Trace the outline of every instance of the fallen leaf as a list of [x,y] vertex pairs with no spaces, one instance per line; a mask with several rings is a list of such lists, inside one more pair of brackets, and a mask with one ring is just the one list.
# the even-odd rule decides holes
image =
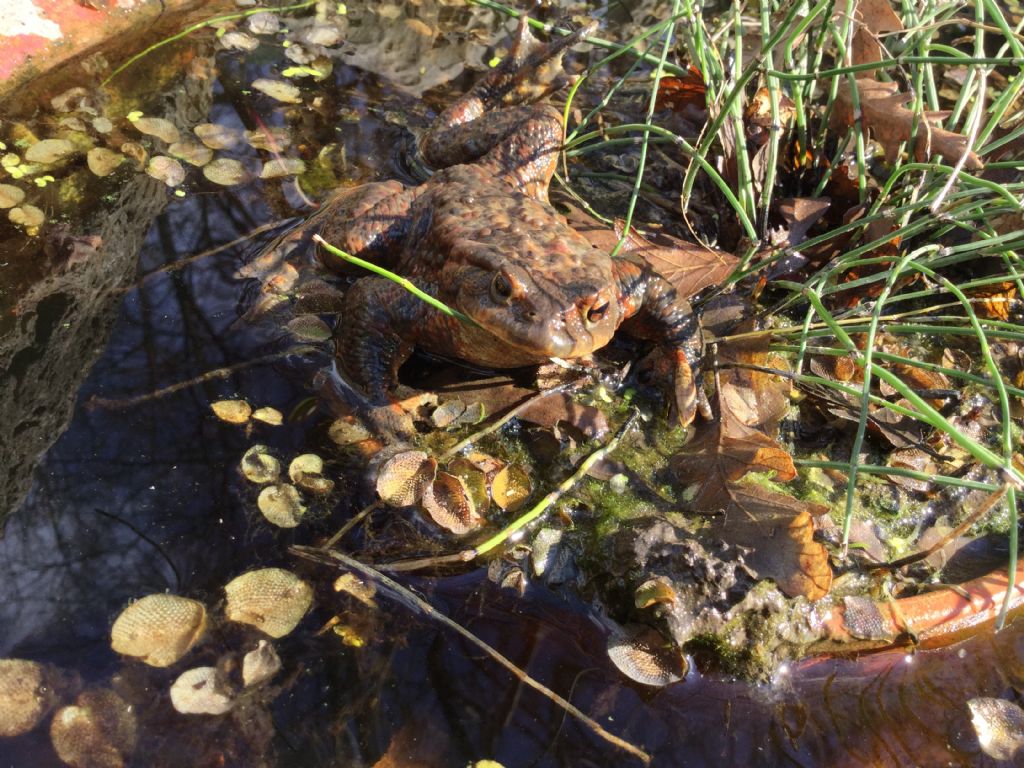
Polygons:
[[44,139],[30,146],[25,153],[25,160],[31,163],[50,164],[58,162],[76,151],[76,147],[71,141],[64,139]]
[[708,425],[672,460],[672,467],[682,482],[698,486],[690,505],[699,511],[713,512],[723,506],[723,494],[728,486],[751,472],[774,472],[776,480],[786,482],[797,476],[791,455],[772,436],[778,433],[778,424],[788,407],[789,381],[783,377],[761,371],[728,366],[728,363],[780,368],[781,362],[771,363],[767,349],[768,337],[760,337],[750,344],[722,345],[719,357],[719,390],[717,394],[719,417],[713,424]]
[[18,205],[24,201],[25,197],[25,192],[18,187],[7,184],[0,184],[0,209],[7,209]]
[[[870,130],[876,141],[884,148],[887,161],[892,162],[897,158],[901,143],[911,141],[917,118],[914,112],[904,106],[914,98],[911,94],[900,92],[897,84],[892,82],[880,82],[860,77],[856,82],[860,105],[860,119],[865,130]],[[968,137],[944,129],[937,124],[944,113],[926,112],[917,128],[914,150],[917,161],[926,161],[933,155],[942,155],[948,163],[957,163],[968,149]],[[853,106],[851,85],[847,79],[840,79],[837,95],[829,123],[834,130],[855,125],[857,116]],[[968,170],[978,170],[985,167],[979,156],[972,151],[967,154],[965,166]]]
[[301,103],[301,92],[299,88],[293,84],[288,82],[264,78],[259,78],[252,83],[252,87],[278,101],[285,103]]
[[851,57],[853,64],[874,63],[883,60],[883,52],[879,37],[886,33],[902,31],[904,27],[901,19],[894,11],[889,0],[858,0],[854,16],[857,26],[853,39]]
[[755,570],[758,578],[772,578],[784,593],[790,596],[802,595],[811,600],[818,600],[827,594],[831,584],[832,574],[826,547],[813,539],[814,526],[813,517],[826,513],[827,507],[802,501],[751,483],[732,483],[725,487],[722,495],[726,501],[721,514],[712,521],[710,532],[730,543],[753,549],[744,558],[746,564]]

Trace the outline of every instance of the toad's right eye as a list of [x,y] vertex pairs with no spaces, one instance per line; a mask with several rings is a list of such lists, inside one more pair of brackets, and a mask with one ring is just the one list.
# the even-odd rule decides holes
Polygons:
[[494,277],[491,283],[490,290],[491,298],[497,303],[508,304],[512,297],[513,290],[512,285],[508,278],[502,272],[498,272]]

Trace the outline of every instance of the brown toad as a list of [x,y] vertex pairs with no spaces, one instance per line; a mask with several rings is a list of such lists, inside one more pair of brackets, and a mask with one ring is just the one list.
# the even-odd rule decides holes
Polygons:
[[[582,358],[607,344],[624,320],[633,334],[656,341],[672,372],[671,392],[680,423],[688,424],[694,416],[698,394],[691,368],[699,353],[698,327],[688,302],[646,265],[626,258],[612,258],[574,230],[548,202],[548,188],[564,138],[560,115],[552,106],[536,103],[571,81],[562,69],[562,52],[585,37],[586,28],[542,46],[522,21],[509,57],[439,116],[419,141],[422,162],[437,171],[418,187],[387,181],[341,191],[327,201],[311,225],[331,245],[392,270],[473,320],[471,325],[437,311],[385,277],[362,276],[348,290],[335,339],[343,373],[375,403],[386,403],[399,367],[416,348],[497,369],[539,364],[551,358]],[[320,256],[333,270],[352,271],[349,266],[325,252]]]

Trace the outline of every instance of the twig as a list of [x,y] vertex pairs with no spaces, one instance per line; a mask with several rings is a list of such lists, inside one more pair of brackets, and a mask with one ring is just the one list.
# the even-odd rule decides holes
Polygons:
[[868,564],[867,568],[874,570],[880,569],[895,570],[925,559],[954,539],[962,534],[992,509],[1005,495],[1010,487],[1008,483],[1004,483],[1001,487],[990,493],[978,508],[973,512],[959,525],[953,529],[928,548],[887,563]]
[[91,397],[87,403],[87,407],[94,408],[104,408],[114,410],[128,409],[149,401],[159,399],[208,381],[221,378],[225,378],[241,370],[251,367],[275,361],[287,356],[312,351],[312,347],[292,347],[284,351],[241,362],[209,371],[191,379],[179,382],[160,389],[136,396],[120,399],[115,398]]
[[601,725],[588,716],[577,707],[554,691],[533,678],[496,649],[477,637],[408,589],[377,570],[339,552],[299,546],[292,546],[289,551],[299,556],[317,562],[343,567],[356,572],[365,578],[372,580],[390,596],[412,612],[422,614],[452,630],[487,654],[515,676],[518,680],[540,693],[580,722],[602,739],[642,761],[645,766],[650,764],[651,756],[646,752],[604,729]]

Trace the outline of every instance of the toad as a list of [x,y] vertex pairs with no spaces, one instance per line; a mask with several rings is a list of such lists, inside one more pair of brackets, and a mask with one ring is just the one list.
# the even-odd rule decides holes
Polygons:
[[[533,37],[523,18],[508,57],[440,115],[421,138],[417,147],[423,163],[435,172],[418,187],[387,180],[336,193],[315,216],[315,228],[327,243],[391,270],[470,318],[471,324],[439,312],[385,277],[363,276],[349,288],[335,336],[342,373],[375,404],[386,404],[400,366],[416,348],[496,369],[540,364],[552,358],[585,358],[608,343],[618,328],[656,342],[678,420],[685,425],[694,419],[698,393],[691,367],[699,354],[699,327],[687,301],[643,262],[612,257],[572,228],[548,201],[548,189],[564,139],[560,114],[542,100],[572,81],[562,67],[563,52],[586,36],[588,27],[543,45]],[[320,257],[331,269],[348,272],[353,268],[322,250]]]

